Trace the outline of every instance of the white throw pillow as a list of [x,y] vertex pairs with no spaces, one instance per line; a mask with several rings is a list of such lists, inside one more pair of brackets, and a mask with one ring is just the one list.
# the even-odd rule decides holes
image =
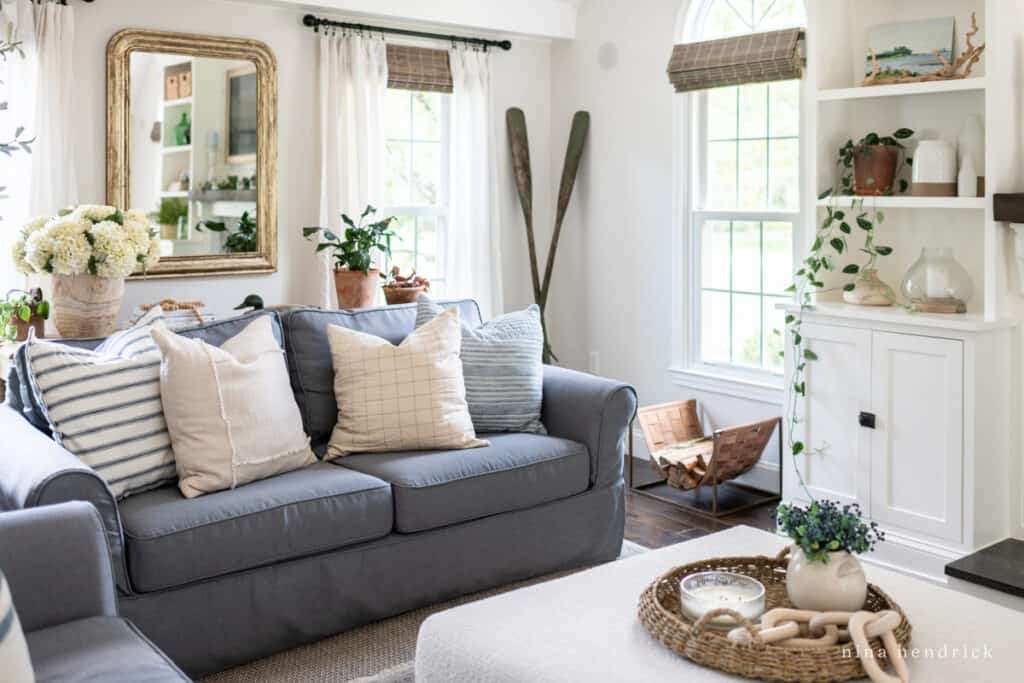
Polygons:
[[35,679],[27,645],[17,614],[15,610],[8,585],[1,571],[0,573],[0,678],[6,683],[34,683]]
[[158,306],[130,329],[112,335],[93,351],[30,337],[25,348],[30,386],[57,442],[99,473],[118,498],[172,483],[176,478],[173,454],[160,399],[160,354],[150,338],[150,330],[163,326]]
[[477,439],[467,406],[460,357],[461,333],[458,309],[453,307],[413,332],[398,347],[380,337],[332,325],[328,326],[328,337],[335,373],[334,387],[338,410],[338,419],[328,446],[327,460],[358,452],[398,451],[436,448],[445,449],[472,448],[489,445],[487,441]]
[[263,315],[218,348],[200,340],[187,338],[163,328],[153,330],[152,336],[163,355],[160,383],[165,415],[175,453],[180,491],[188,498],[226,489],[300,468],[315,462],[291,388],[283,352],[274,337],[270,317]]

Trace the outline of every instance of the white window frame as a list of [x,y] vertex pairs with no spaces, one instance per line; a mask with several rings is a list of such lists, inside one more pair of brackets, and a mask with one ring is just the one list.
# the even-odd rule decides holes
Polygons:
[[[706,90],[674,96],[673,149],[673,259],[672,364],[669,369],[674,384],[692,389],[782,406],[784,400],[783,373],[728,363],[709,363],[701,359],[702,281],[702,227],[705,220],[753,221],[761,222],[780,221],[792,223],[793,264],[797,263],[807,206],[805,181],[807,168],[806,124],[807,104],[805,82],[800,83],[799,185],[800,197],[797,210],[726,210],[702,206],[702,202],[707,195],[707,120],[708,96]],[[693,0],[684,4],[677,18],[676,43],[699,41],[697,31],[703,27],[709,9],[716,0]]]
[[[441,97],[440,138],[441,180],[437,205],[389,205],[380,207],[379,214],[413,218],[432,217],[437,219],[437,261],[444,275],[440,277],[428,277],[433,285],[442,285],[447,281],[448,266],[446,259],[447,250],[446,245],[450,215],[450,189],[451,179],[450,166],[451,144],[451,96]],[[414,243],[410,249],[405,242],[392,242],[392,250],[413,251],[414,267],[418,270],[419,253],[418,244],[419,230],[417,225],[414,229]],[[391,259],[387,257],[384,272],[389,272],[392,266]],[[409,138],[410,154],[418,141],[414,138]],[[414,164],[414,157],[410,155],[410,164]],[[394,138],[386,138],[386,142],[391,142]],[[412,115],[410,109],[410,125]],[[403,91],[411,94],[413,91]]]

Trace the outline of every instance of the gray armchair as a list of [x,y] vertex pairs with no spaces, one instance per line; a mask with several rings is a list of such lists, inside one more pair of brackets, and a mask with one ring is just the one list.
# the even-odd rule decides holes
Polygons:
[[0,568],[6,576],[21,624],[25,632],[38,683],[81,681],[179,683],[190,680],[130,623],[118,616],[115,587],[106,538],[99,514],[90,503],[72,502],[17,511],[0,513]]

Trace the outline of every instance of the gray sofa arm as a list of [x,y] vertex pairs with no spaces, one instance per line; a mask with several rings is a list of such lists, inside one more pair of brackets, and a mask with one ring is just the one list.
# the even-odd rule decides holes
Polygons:
[[111,571],[110,557],[101,520],[94,507],[83,501],[26,510],[0,513],[0,567],[7,579],[22,627],[28,632],[88,617],[117,615],[115,587]]
[[550,434],[582,443],[588,448],[591,460],[591,487],[596,488],[610,485],[622,478],[625,446],[629,425],[636,413],[637,397],[634,388],[624,383],[552,366],[544,366],[542,421]]
[[123,556],[123,534],[116,500],[103,479],[91,468],[37,429],[7,405],[0,405],[0,434],[2,438],[0,449],[0,509],[16,510],[78,500],[91,503],[99,513],[111,554],[115,577],[119,586],[126,592],[130,592]]

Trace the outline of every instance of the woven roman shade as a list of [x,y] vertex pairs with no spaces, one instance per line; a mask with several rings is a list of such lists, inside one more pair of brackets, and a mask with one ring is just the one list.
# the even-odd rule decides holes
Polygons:
[[442,50],[409,46],[387,44],[388,88],[449,93],[453,93],[453,82],[449,62],[448,51]]
[[675,45],[667,71],[670,81],[677,92],[683,92],[754,83],[794,79],[802,77],[804,62],[799,45],[805,33],[801,27],[776,31],[757,33],[708,41]]

